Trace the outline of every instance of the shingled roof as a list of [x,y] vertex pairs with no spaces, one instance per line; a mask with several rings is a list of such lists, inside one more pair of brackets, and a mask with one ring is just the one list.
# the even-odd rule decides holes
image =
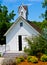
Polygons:
[[32,22],[28,22],[30,25],[40,33],[41,33],[41,29],[36,25]]
[[31,21],[27,20],[22,17],[23,19],[27,21],[28,25],[29,24],[40,33],[41,33],[41,29],[35,24]]

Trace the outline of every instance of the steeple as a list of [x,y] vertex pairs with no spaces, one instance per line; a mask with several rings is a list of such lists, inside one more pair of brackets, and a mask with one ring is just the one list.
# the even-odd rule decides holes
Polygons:
[[18,11],[20,17],[21,15],[24,19],[28,19],[28,7],[22,4],[23,5],[19,6]]

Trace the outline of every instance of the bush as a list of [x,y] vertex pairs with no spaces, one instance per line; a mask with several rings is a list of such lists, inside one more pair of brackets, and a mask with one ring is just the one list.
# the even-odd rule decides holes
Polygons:
[[32,56],[31,61],[31,62],[36,63],[38,62],[38,58],[34,56]]
[[[46,50],[46,52],[47,52],[46,48],[47,50],[47,41],[42,37],[44,36],[39,35],[37,36],[36,36],[25,38],[25,39],[28,43],[28,48],[25,47],[24,50],[25,53],[29,55],[36,56],[37,56],[37,53],[39,55],[38,53],[41,53],[44,54]],[[42,55],[40,54],[40,56],[39,57]]]
[[19,60],[20,58],[22,63],[24,60],[25,60],[23,56],[19,57]]
[[32,50],[28,48],[24,47],[24,52],[28,55],[33,55]]
[[45,54],[41,56],[40,60],[44,62],[46,62],[47,60],[47,54],[46,56]]
[[27,58],[28,63],[29,62],[31,62],[31,58],[33,57],[29,56]]
[[38,62],[38,58],[34,56],[28,56],[27,61],[30,62],[37,63]]
[[16,58],[16,62],[19,63],[24,61],[25,60],[23,56],[18,57],[20,58]]
[[16,63],[20,63],[21,61],[20,57],[19,59],[18,57],[16,60]]

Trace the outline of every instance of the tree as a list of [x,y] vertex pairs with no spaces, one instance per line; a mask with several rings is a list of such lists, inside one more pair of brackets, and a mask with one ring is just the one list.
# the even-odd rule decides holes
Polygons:
[[47,28],[44,28],[43,31],[43,36],[47,41]]
[[45,14],[42,14],[42,15],[45,19],[46,21],[47,19],[47,0],[44,0],[43,4],[42,2],[42,7],[45,8]]
[[6,31],[7,30],[7,26],[5,22],[2,22],[2,24],[0,30],[0,44],[2,45],[4,41],[5,44],[5,37],[3,35]]
[[5,44],[6,40],[5,42],[5,37],[3,36],[8,29],[8,28],[13,24],[9,22],[14,19],[15,13],[14,15],[14,11],[13,11],[9,13],[8,14],[8,10],[6,6],[2,6],[0,3],[0,42],[1,46],[3,44]]
[[40,27],[43,31],[43,28],[47,28],[47,20],[43,20],[43,21],[40,26]]
[[39,35],[39,36],[30,37],[26,38],[26,40],[28,43],[28,48],[25,47],[24,50],[27,54],[32,55],[36,55],[36,57],[38,53],[43,53],[47,52],[47,42],[43,36]]
[[14,20],[14,15],[15,17],[14,10],[11,11],[13,12],[8,13],[8,10],[6,6],[2,6],[0,3],[0,22],[4,22],[2,21],[7,22],[11,22],[9,21]]
[[1,45],[6,44],[6,41],[4,35],[5,33],[12,24],[13,23],[4,22],[0,22],[0,43]]

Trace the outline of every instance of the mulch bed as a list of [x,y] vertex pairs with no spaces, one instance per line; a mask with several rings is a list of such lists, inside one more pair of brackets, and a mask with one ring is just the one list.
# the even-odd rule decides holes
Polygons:
[[44,62],[38,61],[38,63],[27,62],[27,60],[18,64],[19,65],[47,65],[47,62]]

